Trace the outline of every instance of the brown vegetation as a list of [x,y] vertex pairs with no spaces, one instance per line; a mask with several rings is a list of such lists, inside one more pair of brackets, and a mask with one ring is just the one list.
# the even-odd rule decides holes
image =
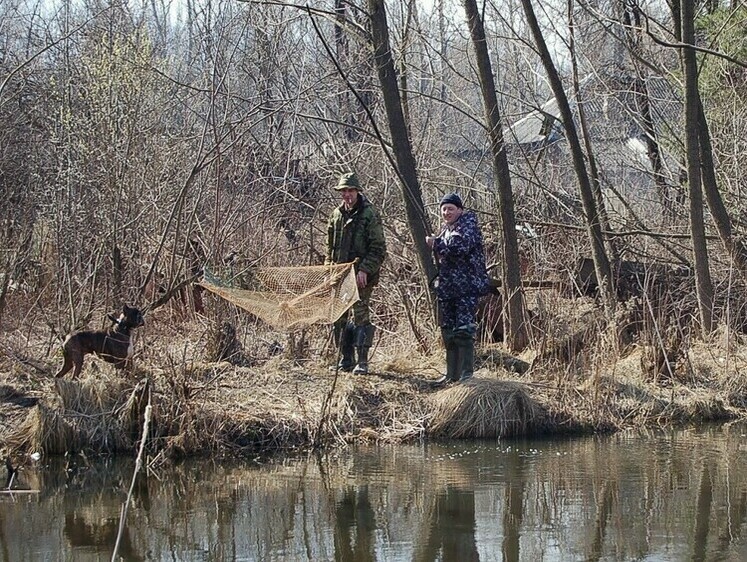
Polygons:
[[[558,74],[526,0],[524,22],[506,18],[491,4],[480,10],[492,49],[478,53],[449,4],[401,3],[402,15],[382,0],[336,3],[336,11],[263,2],[228,3],[217,15],[188,2],[183,19],[154,4],[50,10],[40,17],[35,2],[12,2],[0,15],[6,37],[0,91],[0,438],[12,451],[131,451],[137,444],[145,405],[154,408],[149,449],[154,455],[239,454],[367,440],[395,441],[445,436],[505,436],[537,432],[611,430],[632,425],[743,416],[745,307],[744,194],[745,115],[740,45],[744,45],[744,7],[711,3],[698,12],[696,40],[705,42],[698,73],[691,72],[694,49],[680,47],[697,14],[648,6],[548,12],[573,38],[561,56],[572,64],[571,77]],[[255,267],[322,264],[326,218],[337,201],[330,185],[339,172],[354,169],[382,217],[389,253],[373,303],[373,323],[379,328],[370,377],[328,373],[330,331],[316,327],[281,335],[193,284],[207,270],[237,287],[247,286]],[[488,256],[504,292],[484,308],[483,333],[508,342],[484,344],[476,382],[435,392],[425,382],[439,373],[442,360],[429,285],[435,272],[423,238],[439,219],[433,202],[454,189],[480,218]],[[123,376],[94,360],[77,380],[51,384],[58,346],[68,332],[106,327],[100,321],[126,301],[146,312],[147,326],[137,335],[135,372]],[[475,63],[501,78],[489,89],[489,111],[482,121]],[[536,73],[539,48],[553,92]],[[659,21],[656,37],[630,22]]]
[[[501,438],[538,434],[618,430],[625,427],[733,418],[745,415],[747,349],[740,337],[723,329],[708,344],[695,344],[685,350],[671,377],[661,377],[642,368],[650,351],[647,345],[632,345],[620,352],[615,336],[593,329],[600,324],[600,310],[590,298],[568,299],[551,290],[542,292],[545,310],[537,315],[533,332],[545,334],[521,358],[508,355],[501,344],[479,345],[475,380],[434,391],[427,382],[437,378],[443,358],[436,341],[430,342],[433,352],[418,355],[394,333],[382,337],[375,349],[372,374],[365,376],[328,372],[329,339],[325,327],[314,327],[302,336],[311,344],[277,354],[280,341],[294,341],[257,324],[249,327],[230,346],[241,351],[242,361],[211,361],[216,339],[226,334],[225,323],[211,324],[201,316],[174,329],[174,313],[166,308],[152,314],[137,343],[136,369],[125,376],[101,361],[92,360],[78,380],[53,380],[56,357],[38,359],[42,341],[10,339],[0,367],[1,441],[10,453],[130,453],[137,447],[145,404],[152,403],[153,418],[147,450],[153,459],[197,455],[253,455],[366,441],[391,442],[446,438]],[[223,305],[217,298],[209,299],[210,306]]]

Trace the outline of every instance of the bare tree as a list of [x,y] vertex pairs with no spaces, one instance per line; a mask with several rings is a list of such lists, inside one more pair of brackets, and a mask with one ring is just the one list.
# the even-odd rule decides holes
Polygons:
[[[588,171],[601,227],[603,234],[611,232],[612,228],[607,214],[602,192],[601,181],[592,144],[592,140],[584,102],[581,97],[580,91],[578,61],[575,42],[576,28],[574,13],[574,0],[568,0],[569,36],[569,48],[572,71],[572,84],[579,121],[580,129],[588,163]],[[619,262],[619,254],[613,237],[605,236],[605,243],[610,260],[614,263]]]
[[487,49],[484,26],[475,0],[464,0],[464,6],[477,60],[477,71],[479,76],[493,161],[493,166],[497,184],[503,248],[502,278],[508,313],[504,316],[506,342],[510,350],[521,351],[528,344],[527,331],[524,321],[525,309],[522,289],[514,208],[514,201],[507,155],[503,137],[500,110],[498,103],[489,54]]
[[531,0],[522,0],[522,5],[536,46],[547,75],[561,114],[563,125],[573,158],[574,169],[577,177],[586,221],[587,230],[591,245],[595,271],[607,310],[611,314],[615,308],[615,292],[609,259],[605,250],[599,210],[587,169],[584,155],[566,93],[549,51],[532,6]]
[[695,270],[695,278],[702,333],[705,337],[712,332],[715,326],[713,297],[714,293],[709,267],[709,261],[703,214],[703,195],[701,187],[701,179],[699,129],[701,111],[699,102],[696,54],[694,48],[695,43],[693,3],[689,0],[681,0],[679,4],[679,18],[675,12],[675,22],[679,23],[683,45],[681,56],[685,77],[685,131],[689,195],[690,224]]
[[428,279],[432,279],[436,273],[430,250],[425,241],[425,236],[432,231],[424,207],[415,161],[402,106],[394,63],[392,58],[384,0],[368,0],[368,4],[375,60],[387,117],[393,148],[410,230],[422,270]]
[[653,179],[663,211],[665,222],[671,223],[674,219],[674,197],[664,175],[663,166],[662,151],[653,118],[652,101],[645,81],[642,76],[645,54],[642,49],[645,37],[644,15],[639,4],[622,1],[619,7],[623,29],[623,41],[631,55],[635,74],[632,84],[632,88],[637,102],[641,125],[647,149],[647,155],[651,165]]

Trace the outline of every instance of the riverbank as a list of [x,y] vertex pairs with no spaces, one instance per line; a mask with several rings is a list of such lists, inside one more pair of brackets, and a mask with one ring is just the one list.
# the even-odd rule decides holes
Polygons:
[[[90,357],[79,380],[52,378],[60,357],[34,358],[36,348],[17,333],[5,338],[0,374],[0,439],[2,447],[15,458],[31,454],[100,453],[133,453],[141,435],[144,407],[150,402],[154,414],[147,442],[151,456],[162,458],[208,455],[254,456],[284,451],[361,442],[399,442],[443,438],[470,438],[613,431],[628,427],[687,423],[747,417],[747,346],[735,335],[717,334],[708,342],[692,344],[669,377],[646,372],[647,348],[633,345],[615,355],[605,348],[603,336],[595,339],[587,333],[585,345],[570,345],[578,337],[560,338],[554,346],[537,346],[518,357],[507,356],[500,344],[479,346],[475,380],[438,390],[428,384],[441,373],[443,357],[436,344],[431,353],[422,354],[384,334],[373,353],[372,372],[366,376],[329,372],[324,347],[324,330],[280,343],[259,332],[245,332],[241,352],[230,361],[208,362],[199,358],[210,344],[204,327],[184,322],[177,333],[168,333],[174,319],[153,317],[138,344],[138,359],[134,371],[126,375]],[[311,342],[319,342],[320,348],[310,349]]]

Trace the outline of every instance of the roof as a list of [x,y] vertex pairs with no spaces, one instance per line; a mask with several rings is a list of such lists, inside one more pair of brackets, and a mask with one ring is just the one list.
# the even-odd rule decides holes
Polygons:
[[[580,95],[592,133],[593,139],[603,138],[619,140],[644,137],[645,131],[641,121],[644,111],[648,109],[655,130],[660,131],[662,127],[679,118],[682,104],[675,91],[663,77],[653,76],[646,78],[642,84],[629,75],[620,74],[615,76],[592,75],[583,80],[580,85]],[[561,139],[564,135],[557,99],[553,98],[508,127],[504,136],[507,144],[521,145],[528,149],[544,147]],[[642,86],[648,95],[649,106],[646,108]],[[572,110],[576,111],[575,96],[570,96]]]

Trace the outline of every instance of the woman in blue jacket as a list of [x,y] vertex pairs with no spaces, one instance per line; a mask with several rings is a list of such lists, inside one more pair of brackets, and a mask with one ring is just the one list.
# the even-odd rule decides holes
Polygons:
[[476,317],[479,298],[488,292],[489,282],[486,269],[483,238],[474,212],[464,210],[461,198],[455,192],[443,197],[440,202],[440,210],[444,223],[438,236],[427,236],[426,241],[433,250],[437,260],[439,273],[435,283],[439,308],[439,321],[446,350],[447,374],[435,383],[441,385],[456,381],[466,381],[472,377],[474,370],[474,347],[477,328]]

